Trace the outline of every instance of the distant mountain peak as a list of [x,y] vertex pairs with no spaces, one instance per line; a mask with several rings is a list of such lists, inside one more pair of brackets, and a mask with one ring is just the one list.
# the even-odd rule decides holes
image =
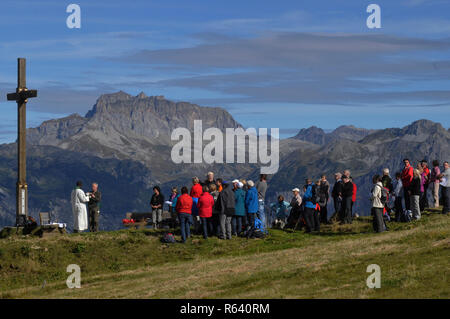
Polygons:
[[325,142],[326,134],[324,130],[315,126],[310,126],[312,127],[301,129],[297,135],[292,138],[300,140],[307,142],[308,142],[319,145],[323,145]]
[[132,98],[133,98],[133,96],[121,90],[119,91],[114,93],[102,94],[99,98],[98,100],[128,100]]
[[407,131],[416,133],[423,130],[424,131],[437,130],[445,130],[440,123],[439,123],[424,119],[420,119],[408,125],[403,128],[406,132]]
[[149,97],[143,92],[140,92],[137,96],[137,98],[141,99],[145,99]]
[[312,126],[306,129],[301,129],[297,135],[293,137],[293,138],[319,145],[323,145],[329,142],[334,139],[345,139],[354,141],[358,141],[362,139],[373,132],[375,130],[371,130],[362,128],[358,128],[352,125],[342,125],[329,133],[327,133],[322,129],[315,126]]

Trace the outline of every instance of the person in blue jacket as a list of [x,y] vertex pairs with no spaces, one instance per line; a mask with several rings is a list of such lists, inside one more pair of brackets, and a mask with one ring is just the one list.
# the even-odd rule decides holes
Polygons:
[[247,183],[248,190],[245,196],[245,207],[247,211],[247,213],[249,224],[252,228],[254,227],[255,219],[259,209],[258,200],[258,194],[253,181],[249,180]]
[[235,196],[235,213],[232,220],[232,227],[233,235],[238,235],[242,232],[243,218],[246,214],[245,207],[245,193],[243,189],[242,190],[243,184],[238,180],[234,180],[233,183],[233,188]]
[[193,222],[194,233],[196,234],[200,234],[201,228],[199,213],[197,205],[198,201],[198,198],[194,198],[193,196],[192,212],[191,214]]
[[178,215],[176,211],[176,206],[177,200],[180,196],[180,194],[178,192],[177,187],[172,187],[172,192],[170,196],[169,197],[169,202],[173,203],[169,206],[169,211],[171,215],[172,223],[171,222],[172,228],[176,228],[177,223],[178,219]]
[[278,196],[278,200],[277,202],[272,204],[271,208],[275,215],[274,227],[278,227],[282,229],[284,228],[287,223],[287,220],[290,214],[290,211],[291,207],[289,203],[284,200],[284,196],[280,195]]
[[315,231],[319,231],[320,229],[320,224],[316,225],[314,215],[316,212],[316,205],[313,198],[315,195],[313,191],[313,185],[311,179],[307,178],[306,181],[305,192],[303,196],[303,201],[305,202],[305,206],[304,210],[303,215],[306,225],[306,232],[308,233],[314,230]]

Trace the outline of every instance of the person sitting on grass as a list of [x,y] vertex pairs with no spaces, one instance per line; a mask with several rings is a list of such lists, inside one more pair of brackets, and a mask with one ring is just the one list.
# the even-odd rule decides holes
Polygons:
[[279,200],[271,205],[271,209],[275,212],[275,216],[274,227],[276,227],[282,229],[286,226],[287,222],[290,212],[291,207],[289,203],[284,200],[284,196],[283,195],[279,195],[277,199]]

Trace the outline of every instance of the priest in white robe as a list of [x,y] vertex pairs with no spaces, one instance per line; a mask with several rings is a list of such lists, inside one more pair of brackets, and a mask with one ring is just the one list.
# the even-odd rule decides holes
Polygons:
[[86,204],[89,202],[89,197],[81,188],[83,183],[79,181],[76,185],[76,188],[72,191],[71,196],[71,201],[72,209],[74,220],[74,232],[80,232],[88,229],[88,221]]

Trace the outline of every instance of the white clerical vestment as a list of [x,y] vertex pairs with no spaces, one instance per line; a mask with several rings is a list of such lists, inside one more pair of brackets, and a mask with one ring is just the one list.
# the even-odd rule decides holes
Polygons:
[[77,188],[72,191],[71,196],[71,200],[72,208],[74,219],[74,229],[80,231],[88,229],[88,221],[86,203],[89,202],[89,197],[85,194],[83,190]]

